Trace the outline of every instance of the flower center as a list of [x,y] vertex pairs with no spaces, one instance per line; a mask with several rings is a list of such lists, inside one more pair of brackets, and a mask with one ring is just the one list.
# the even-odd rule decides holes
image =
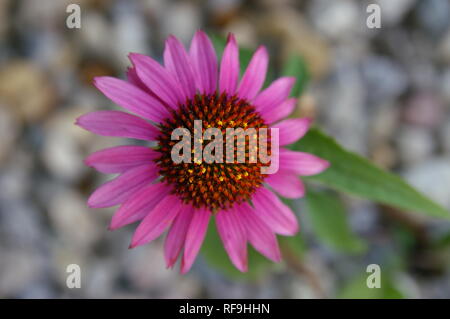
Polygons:
[[[177,195],[186,203],[198,208],[204,207],[214,212],[220,209],[228,209],[234,204],[249,200],[252,194],[262,183],[266,175],[261,173],[261,166],[267,166],[267,163],[262,163],[259,156],[254,156],[259,146],[250,142],[250,135],[244,136],[246,143],[239,142],[238,136],[229,136],[229,129],[242,129],[248,131],[254,129],[253,138],[259,142],[260,129],[268,127],[252,105],[234,96],[220,95],[197,95],[193,100],[189,100],[177,110],[172,112],[172,116],[160,124],[161,132],[158,141],[160,155],[155,161],[159,168],[162,179],[173,187],[173,193]],[[222,160],[211,162],[200,160],[194,149],[196,142],[201,144],[203,150],[215,140],[197,139],[199,133],[194,121],[198,123],[199,119],[202,124],[200,137],[208,128],[217,128],[223,134],[223,154],[212,152],[216,155],[223,156]],[[172,157],[172,149],[180,140],[172,140],[172,132],[180,127],[189,130],[190,148],[192,155],[192,161],[176,163]],[[226,143],[231,142],[234,155],[230,160]],[[270,140],[268,139],[267,148],[270,148]]]

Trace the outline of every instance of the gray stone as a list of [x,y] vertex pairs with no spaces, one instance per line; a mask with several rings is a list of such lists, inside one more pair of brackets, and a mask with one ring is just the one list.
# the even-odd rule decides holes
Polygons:
[[450,158],[446,157],[433,157],[426,161],[408,169],[404,173],[405,178],[413,185],[431,198],[435,200],[442,205],[450,209],[450,188],[447,186],[450,185]]

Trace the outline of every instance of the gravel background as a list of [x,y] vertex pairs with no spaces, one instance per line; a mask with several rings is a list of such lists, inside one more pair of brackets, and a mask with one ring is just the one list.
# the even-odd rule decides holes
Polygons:
[[[257,282],[237,281],[226,278],[200,258],[187,276],[166,270],[163,261],[161,240],[134,250],[127,249],[134,226],[109,233],[106,228],[113,209],[89,210],[85,203],[88,194],[107,178],[84,166],[82,160],[89,152],[122,143],[117,139],[95,136],[74,126],[74,119],[86,111],[115,107],[92,87],[92,77],[99,75],[124,76],[129,51],[144,53],[160,58],[165,37],[172,33],[187,44],[197,28],[224,35],[229,31],[235,32],[239,43],[253,48],[262,42],[268,46],[276,69],[292,51],[305,56],[312,75],[311,83],[298,105],[298,114],[313,116],[319,124],[348,148],[368,157],[380,166],[398,173],[435,200],[450,208],[450,4],[447,0],[372,0],[382,7],[382,29],[369,29],[365,26],[367,1],[338,0],[332,1],[245,1],[241,0],[185,1],[145,0],[141,1],[73,0],[0,0],[0,297],[31,298],[169,298],[202,297],[219,298],[262,297],[311,298],[340,296],[355,273],[363,272],[367,264],[373,262],[389,265],[393,283],[403,296],[411,298],[450,298],[449,247],[443,244],[436,248],[436,240],[450,232],[450,223],[401,212],[361,200],[346,198],[351,228],[371,245],[365,256],[351,256],[333,251],[318,242],[305,221],[304,228],[308,249],[299,272],[281,263]],[[70,3],[80,3],[82,12],[82,29],[69,29],[65,27],[66,7]],[[82,289],[66,288],[66,265],[78,263],[82,270]]]

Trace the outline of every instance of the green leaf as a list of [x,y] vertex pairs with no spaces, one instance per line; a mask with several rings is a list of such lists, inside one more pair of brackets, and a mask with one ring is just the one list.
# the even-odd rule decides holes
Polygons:
[[304,91],[309,81],[310,77],[309,70],[308,72],[307,66],[304,60],[301,56],[296,54],[292,54],[288,59],[284,65],[282,73],[283,75],[296,77],[296,81],[294,86],[291,92],[291,97],[297,97],[301,95]]
[[[302,235],[301,231],[296,234],[297,235],[291,236],[278,236],[278,240],[280,247],[281,251],[287,251],[294,256],[299,259],[303,258],[307,250],[307,245]],[[291,199],[280,197],[280,200],[291,208],[294,213],[298,210],[297,204],[300,201]]]
[[311,223],[312,228],[318,239],[328,246],[338,251],[357,254],[364,252],[367,248],[367,244],[353,234],[348,224],[345,208],[340,200],[336,195],[329,192],[315,192],[308,190],[306,201],[306,214]]
[[249,245],[248,250],[249,265],[248,266],[249,272],[243,273],[236,269],[232,264],[224,248],[216,228],[215,223],[211,222],[209,226],[207,234],[202,247],[202,253],[208,264],[219,270],[221,272],[227,277],[235,279],[252,280],[256,280],[262,277],[271,267],[274,263],[268,260],[257,252]]
[[278,240],[282,253],[287,251],[300,260],[303,259],[304,256],[307,250],[307,247],[305,242],[300,232],[294,236],[280,236],[279,235]]
[[429,216],[450,219],[450,213],[445,209],[431,200],[408,184],[398,176],[383,170],[377,167],[368,160],[356,154],[343,149],[335,140],[316,128],[312,128],[304,137],[291,147],[295,150],[302,151],[314,154],[329,161],[331,165],[327,170],[320,174],[306,178],[307,180],[315,181],[340,191],[348,193],[382,203],[394,206],[407,211],[422,213]]

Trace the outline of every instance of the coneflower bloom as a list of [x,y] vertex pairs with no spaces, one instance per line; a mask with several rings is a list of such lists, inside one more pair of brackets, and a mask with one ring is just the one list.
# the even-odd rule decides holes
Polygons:
[[[123,137],[154,142],[155,147],[130,145],[113,147],[95,152],[85,160],[86,164],[103,173],[120,174],[100,187],[88,198],[88,206],[96,208],[120,205],[112,219],[109,229],[115,229],[134,222],[140,222],[133,236],[130,247],[142,245],[155,239],[168,230],[164,245],[167,267],[173,267],[181,253],[181,273],[189,271],[201,247],[211,218],[215,219],[217,229],[232,263],[243,273],[247,270],[247,242],[269,259],[278,262],[281,258],[276,235],[294,235],[298,230],[297,219],[291,209],[280,200],[276,194],[290,199],[304,196],[305,189],[299,177],[320,173],[328,167],[328,162],[310,154],[288,150],[282,147],[301,138],[309,128],[310,120],[305,118],[281,120],[292,112],[297,100],[288,96],[295,80],[291,77],[281,77],[262,90],[268,65],[268,54],[263,45],[257,49],[241,79],[239,81],[239,52],[234,36],[230,34],[219,66],[212,43],[204,32],[198,31],[194,36],[188,52],[173,35],[167,39],[163,56],[164,66],[147,56],[135,53],[129,55],[132,65],[127,71],[127,81],[109,77],[96,77],[94,85],[111,100],[134,114],[111,110],[90,112],[78,118],[76,124],[98,135]],[[275,174],[263,175],[260,169],[263,163],[209,163],[198,161],[176,164],[171,159],[171,149],[176,142],[170,139],[173,129],[185,127],[193,134],[194,120],[202,120],[204,128],[279,128],[279,169]]]

